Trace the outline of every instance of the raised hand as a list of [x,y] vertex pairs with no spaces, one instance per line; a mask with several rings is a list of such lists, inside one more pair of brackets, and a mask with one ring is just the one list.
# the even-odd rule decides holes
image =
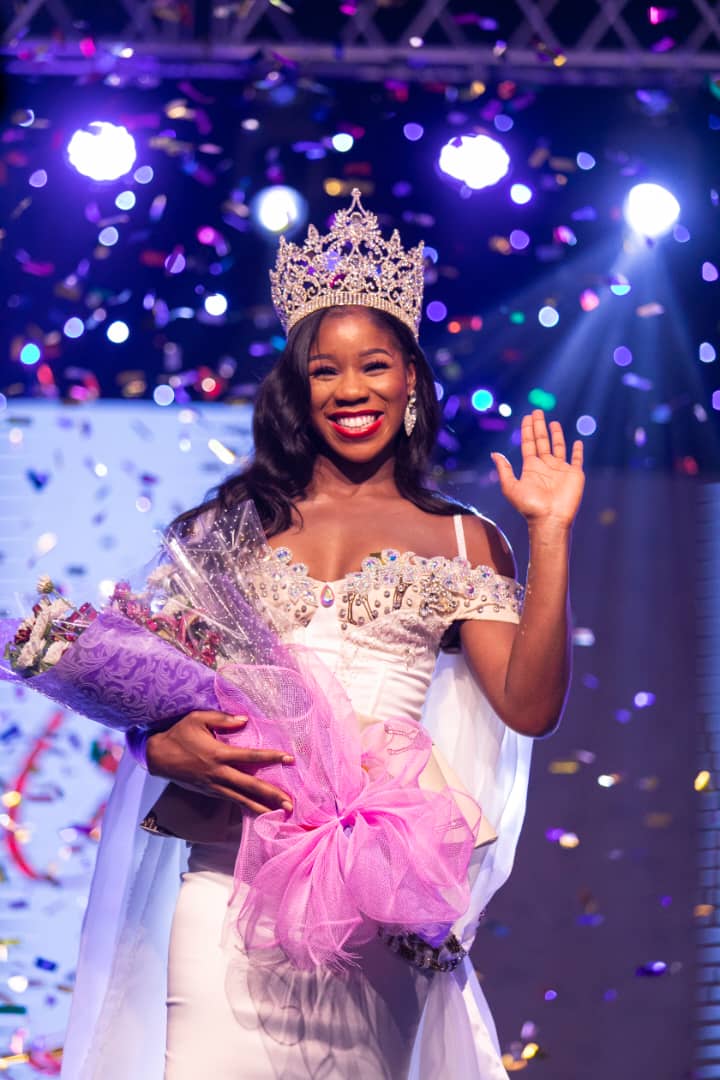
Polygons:
[[545,520],[566,526],[571,525],[578,511],[583,494],[585,478],[583,470],[583,443],[579,440],[574,440],[570,460],[566,460],[566,446],[562,427],[558,421],[551,421],[549,435],[543,410],[537,409],[523,417],[521,427],[522,470],[519,479],[515,477],[511,464],[503,454],[493,453],[491,457],[497,469],[502,493],[516,510],[530,522]]

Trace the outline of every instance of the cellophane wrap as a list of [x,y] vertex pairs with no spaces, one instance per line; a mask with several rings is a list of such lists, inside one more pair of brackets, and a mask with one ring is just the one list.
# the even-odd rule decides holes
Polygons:
[[468,867],[481,815],[461,811],[451,792],[421,790],[417,780],[429,759],[432,743],[424,728],[407,718],[369,724],[362,732],[348,696],[311,651],[281,644],[261,603],[254,583],[271,553],[251,503],[199,521],[190,530],[167,535],[163,547],[163,598],[156,580],[153,602],[161,612],[169,598],[213,629],[216,648],[193,655],[192,635],[166,640],[112,608],[99,614],[51,669],[24,681],[50,698],[111,727],[157,726],[197,708],[213,708],[249,718],[243,731],[222,738],[239,747],[283,750],[295,759],[292,765],[273,764],[254,769],[257,775],[287,792],[294,808],[246,817],[235,869],[235,925],[247,956],[270,957],[279,949],[296,969],[341,968],[353,962],[353,950],[376,937],[379,925],[390,931],[414,931],[432,945],[440,945],[469,904]]

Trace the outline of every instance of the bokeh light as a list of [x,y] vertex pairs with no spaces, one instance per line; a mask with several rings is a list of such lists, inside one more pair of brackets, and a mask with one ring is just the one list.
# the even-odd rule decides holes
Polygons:
[[627,196],[624,207],[624,215],[629,227],[647,238],[656,238],[669,231],[676,222],[680,212],[680,205],[674,195],[667,189],[655,183],[642,183],[632,187]]
[[576,422],[576,429],[579,434],[585,436],[591,436],[597,431],[597,423],[593,417],[588,415],[581,415]]
[[345,153],[352,149],[354,142],[353,136],[349,133],[345,132],[341,132],[334,135],[331,140],[331,144],[336,151],[343,153]]
[[204,308],[209,315],[217,317],[222,316],[227,311],[228,303],[227,298],[221,293],[207,295],[204,300]]
[[251,218],[261,229],[275,235],[289,233],[303,224],[307,215],[307,204],[302,195],[295,189],[284,185],[278,185],[261,190],[250,203]]
[[457,136],[449,141],[442,149],[438,161],[440,171],[455,179],[461,181],[471,190],[480,190],[495,184],[507,174],[510,166],[510,159],[508,153],[498,141],[488,136],[480,134]]
[[578,168],[584,171],[587,171],[595,167],[596,161],[592,154],[582,151],[576,155],[576,161]]
[[153,390],[153,399],[157,405],[164,407],[173,403],[175,399],[175,392],[172,387],[166,384],[160,384]]
[[538,313],[538,321],[543,327],[550,328],[556,326],[559,321],[559,315],[557,311],[554,307],[546,305],[541,308]]
[[471,398],[471,405],[476,411],[483,412],[489,410],[494,405],[494,396],[490,390],[483,388],[479,388],[472,393]]
[[448,312],[446,306],[443,302],[436,300],[429,302],[426,308],[426,314],[428,319],[432,322],[440,323],[447,317]]
[[115,344],[121,344],[127,340],[130,332],[127,324],[121,320],[115,320],[107,328],[106,333],[108,340]]
[[87,129],[80,129],[74,132],[68,144],[67,151],[69,161],[78,172],[97,181],[108,181],[117,179],[127,174],[132,168],[136,159],[136,149],[135,140],[124,126],[102,121],[92,121],[87,125]]
[[84,331],[84,325],[82,320],[76,316],[72,316],[64,323],[63,332],[68,338],[75,339],[81,337]]
[[20,361],[25,365],[29,366],[38,363],[41,357],[41,351],[39,347],[36,343],[26,343],[20,351]]
[[107,226],[101,230],[98,236],[98,241],[100,245],[107,247],[114,246],[117,242],[119,238],[118,230],[113,226]]
[[530,202],[533,196],[532,189],[527,185],[520,183],[514,183],[510,189],[510,196],[513,202],[519,205],[524,205]]

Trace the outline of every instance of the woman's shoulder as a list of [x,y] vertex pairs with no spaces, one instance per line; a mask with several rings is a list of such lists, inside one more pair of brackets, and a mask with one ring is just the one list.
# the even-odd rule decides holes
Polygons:
[[458,507],[458,511],[462,516],[461,520],[467,549],[467,556],[472,566],[484,565],[493,567],[498,574],[516,579],[517,569],[511,546],[502,530],[488,517],[472,506]]

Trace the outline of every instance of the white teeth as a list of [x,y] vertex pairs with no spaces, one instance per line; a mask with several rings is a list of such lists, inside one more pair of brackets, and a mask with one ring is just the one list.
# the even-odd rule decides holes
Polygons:
[[375,423],[377,419],[377,415],[369,415],[365,414],[360,416],[348,416],[336,418],[333,422],[342,427],[354,430],[361,430],[370,426]]

